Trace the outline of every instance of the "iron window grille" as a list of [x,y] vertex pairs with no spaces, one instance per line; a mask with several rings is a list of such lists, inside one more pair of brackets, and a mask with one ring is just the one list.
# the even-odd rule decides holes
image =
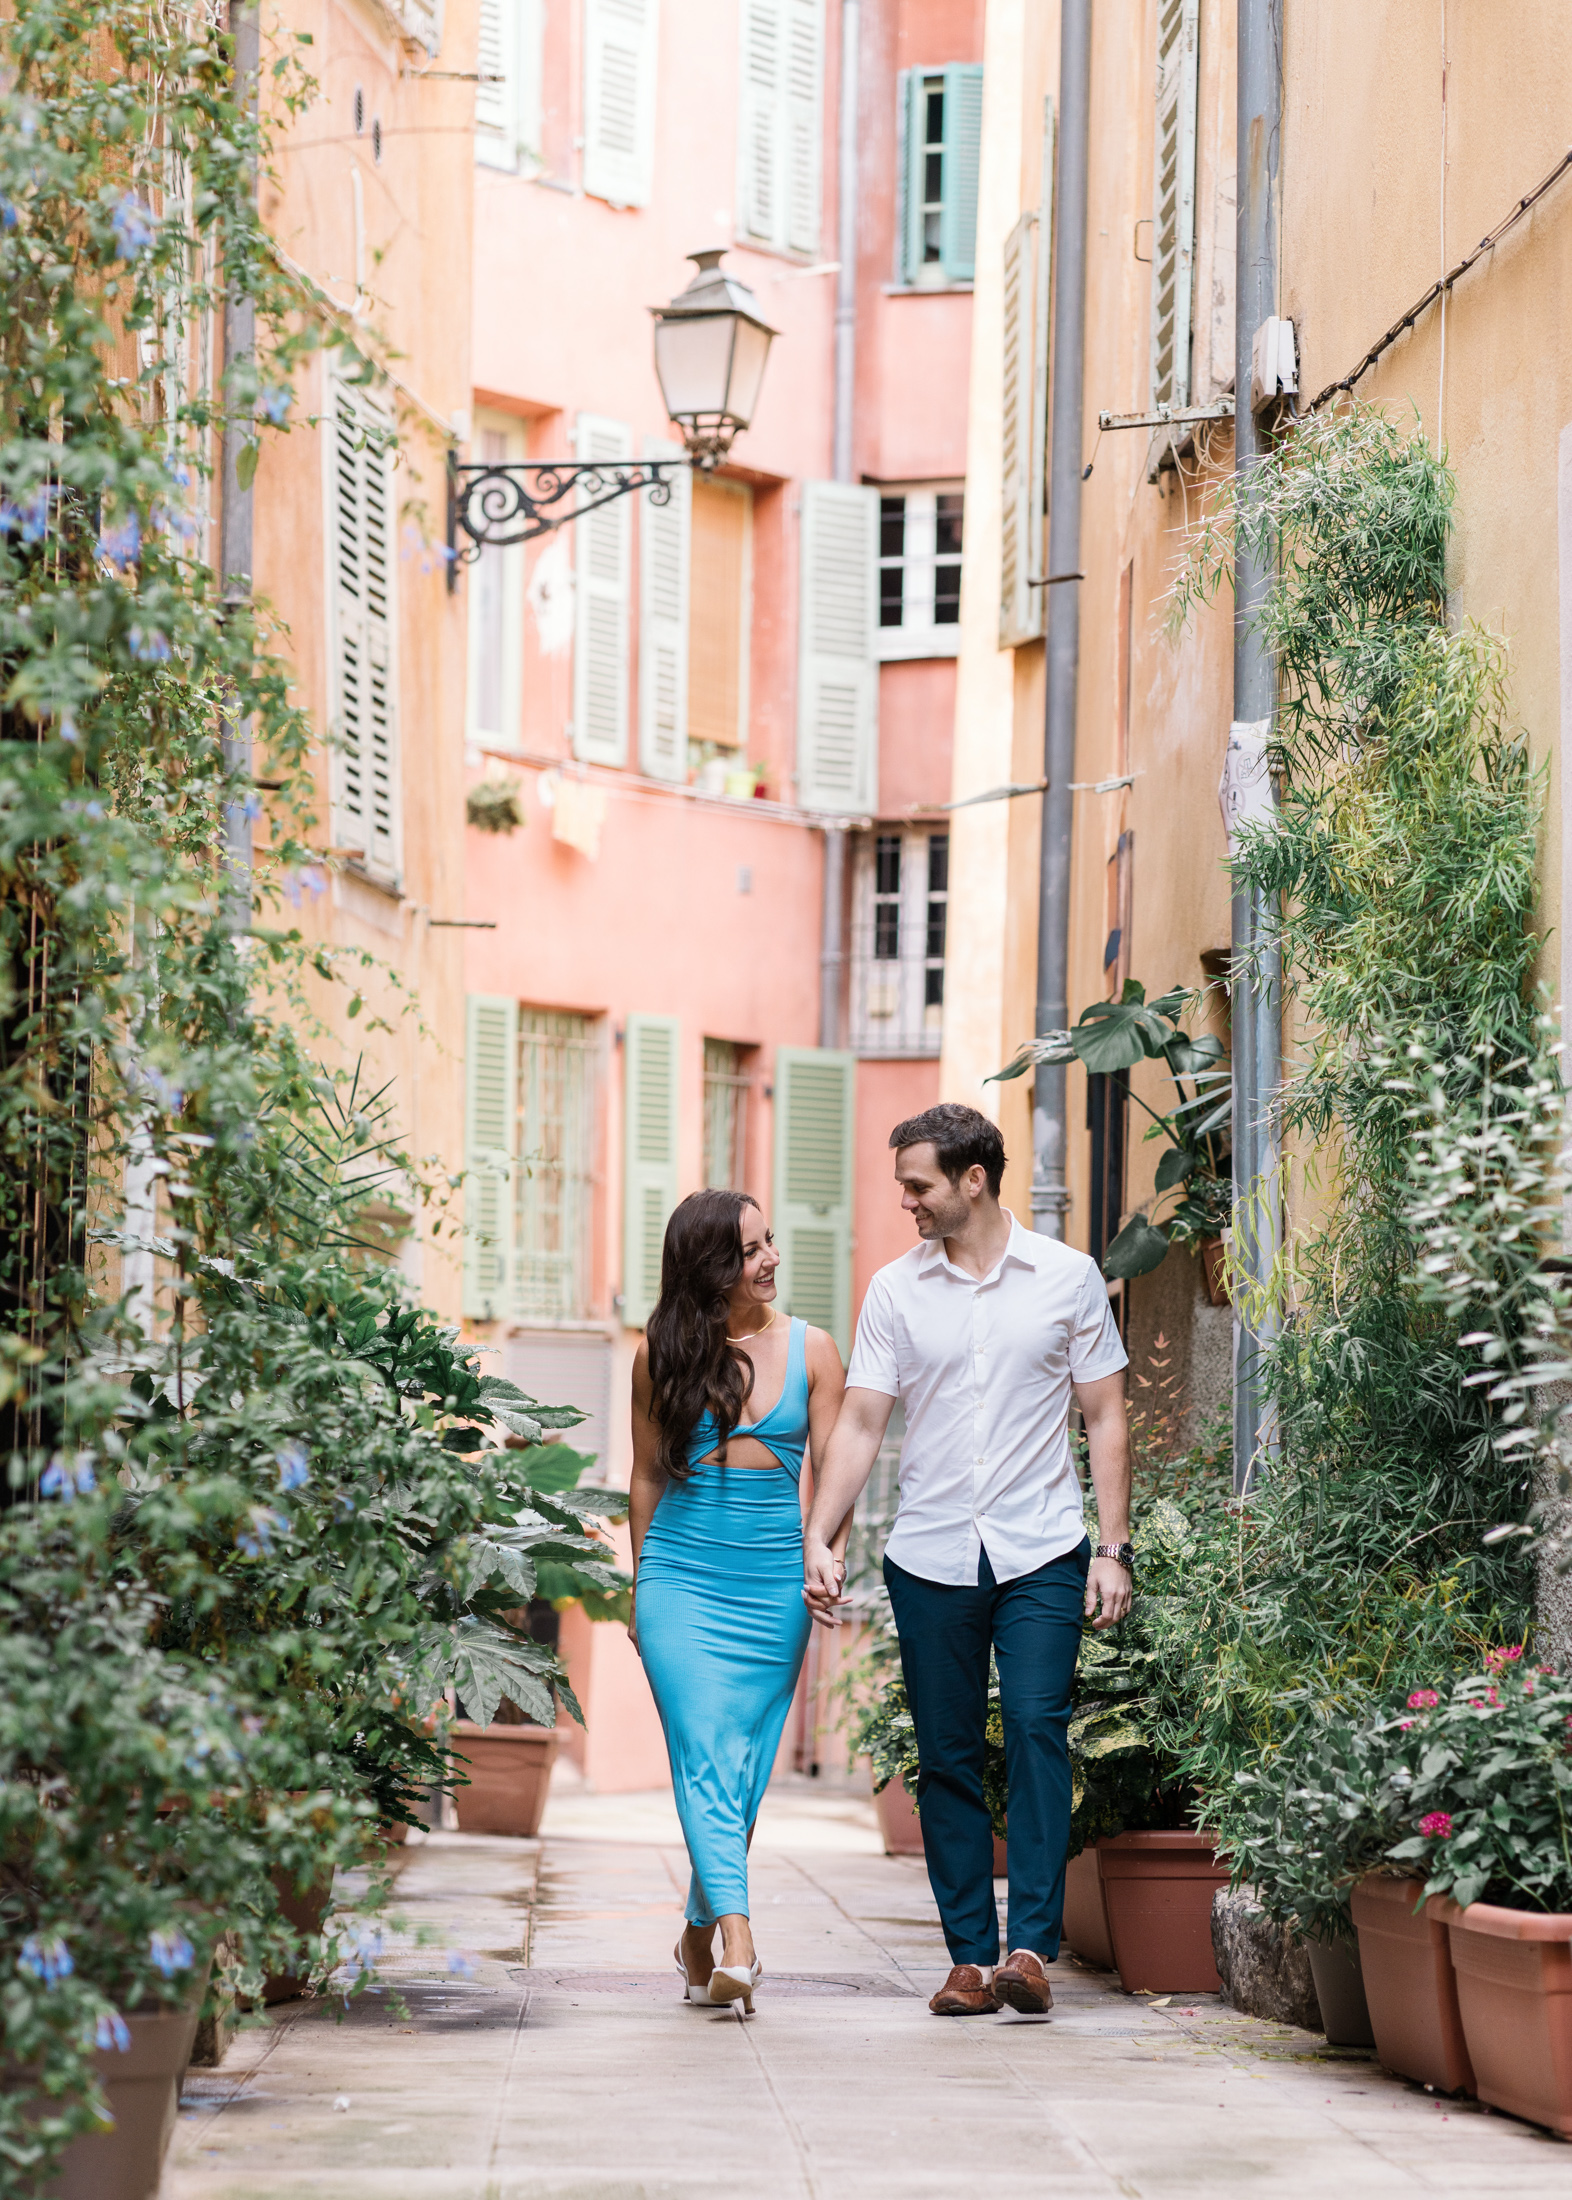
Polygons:
[[706,1187],[745,1190],[747,1115],[748,1096],[752,1081],[744,1065],[747,1050],[730,1042],[705,1038],[703,1062],[703,1126],[705,1181]]
[[514,1223],[514,1317],[526,1321],[573,1321],[587,1318],[590,1310],[594,1163],[599,1047],[592,1018],[567,1012],[521,1007],[519,1012]]
[[851,965],[851,1046],[860,1055],[891,1057],[936,1056],[942,1037],[947,931],[949,832],[890,827],[860,836],[854,859],[854,911]]

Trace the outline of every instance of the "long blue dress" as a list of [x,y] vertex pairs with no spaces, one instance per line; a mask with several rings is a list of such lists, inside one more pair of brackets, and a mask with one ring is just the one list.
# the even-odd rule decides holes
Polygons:
[[642,1544],[637,1580],[637,1624],[641,1656],[665,1731],[676,1802],[692,1866],[687,1921],[701,1928],[728,1914],[748,1914],[747,1839],[771,1773],[812,1624],[802,1596],[802,1526],[798,1486],[808,1428],[805,1322],[791,1320],[783,1395],[767,1415],[733,1432],[766,1445],[780,1464],[776,1469],[699,1464],[717,1445],[715,1425],[706,1415],[689,1444],[690,1478],[664,1490]]

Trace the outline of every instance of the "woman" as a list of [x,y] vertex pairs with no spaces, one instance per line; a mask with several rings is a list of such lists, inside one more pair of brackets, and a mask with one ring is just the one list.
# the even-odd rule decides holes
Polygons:
[[[801,1474],[806,1443],[822,1458],[843,1393],[844,1374],[838,1350],[826,1333],[777,1314],[775,1276],[780,1258],[758,1205],[745,1193],[709,1189],[685,1198],[672,1213],[665,1235],[660,1296],[634,1362],[630,1523],[635,1577],[633,1633],[664,1725],[677,1804],[692,1867],[686,1927],[674,1956],[690,2001],[751,2005],[761,1975],[748,1916],[747,1848],[797,1682],[811,1621],[802,1597],[802,1525],[810,1493]],[[712,1946],[717,1922],[723,1936],[718,1963]],[[844,1551],[850,1517],[834,1543]]]

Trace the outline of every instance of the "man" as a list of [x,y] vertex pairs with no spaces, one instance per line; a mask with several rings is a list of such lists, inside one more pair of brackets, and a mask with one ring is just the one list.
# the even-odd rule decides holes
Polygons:
[[[999,1130],[975,1109],[946,1102],[898,1125],[890,1137],[903,1202],[924,1242],[874,1275],[860,1318],[843,1405],[821,1466],[805,1537],[805,1597],[818,1620],[837,1625],[844,1571],[828,1542],[868,1479],[897,1396],[906,1412],[898,1507],[884,1563],[920,1756],[917,1786],[929,1873],[953,1967],[929,2008],[944,2016],[1051,2007],[1047,1967],[1059,1951],[1071,1793],[1067,1729],[1083,1616],[1106,1628],[1126,1616],[1132,1595],[1124,1351],[1098,1268],[1086,1255],[1023,1229],[997,1201],[1006,1158]],[[998,1664],[1009,1789],[1009,1952],[1001,1967],[983,1767],[990,1648]],[[1100,1531],[1108,1539],[1090,1556],[1067,1423],[1072,1389],[1086,1426]]]

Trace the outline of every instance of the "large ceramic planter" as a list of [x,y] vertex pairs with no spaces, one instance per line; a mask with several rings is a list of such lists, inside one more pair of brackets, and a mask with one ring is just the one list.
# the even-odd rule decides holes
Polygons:
[[1096,1842],[1091,1843],[1067,1861],[1062,1936],[1064,1942],[1082,1962],[1101,1970],[1112,1970],[1115,1966]]
[[1119,1834],[1099,1841],[1097,1851],[1114,1962],[1126,1992],[1221,1992],[1222,1983],[1214,1959],[1211,1930],[1212,1896],[1228,1884],[1230,1872],[1217,1862],[1211,1836],[1182,1830]]
[[469,1782],[452,1790],[460,1832],[533,1837],[538,1831],[545,1809],[559,1737],[555,1729],[518,1725],[494,1725],[484,1729],[463,1720],[451,1726],[454,1759],[465,1760],[457,1766]]
[[[332,1896],[332,1881],[314,1883],[304,1889],[298,1888],[286,1874],[275,1871],[271,1878],[282,1915],[309,1945],[319,1940]],[[262,2000],[267,2007],[299,1997],[305,1993],[309,1980],[309,1969],[298,1973],[268,1974],[264,1980]]]
[[1461,1908],[1448,1904],[1448,1933],[1461,2021],[1480,2100],[1572,2138],[1572,1914],[1521,1912],[1483,1903]]
[[1364,1984],[1357,1940],[1320,1941],[1312,1938],[1305,1943],[1325,2035],[1330,2045],[1371,2048],[1375,2043]]
[[[886,1855],[924,1854],[924,1840],[921,1822],[904,1779],[890,1781],[874,1798]],[[993,1841],[992,1873],[996,1879],[1007,1875],[1007,1850],[1005,1841],[996,1835]]]
[[164,2157],[174,2127],[180,2081],[189,2060],[200,2006],[199,1994],[184,2007],[130,2015],[126,2020],[132,2041],[128,2052],[102,2051],[93,2058],[115,2120],[113,2130],[81,2136],[66,2149],[56,2176],[47,2190],[51,2200],[151,2200],[158,2190]]
[[1415,1914],[1421,1882],[1370,1874],[1353,1888],[1350,1905],[1359,1940],[1360,1961],[1376,2054],[1386,2068],[1445,2093],[1474,2092],[1474,2075],[1462,2025],[1445,1911],[1441,1898],[1432,1898]]

